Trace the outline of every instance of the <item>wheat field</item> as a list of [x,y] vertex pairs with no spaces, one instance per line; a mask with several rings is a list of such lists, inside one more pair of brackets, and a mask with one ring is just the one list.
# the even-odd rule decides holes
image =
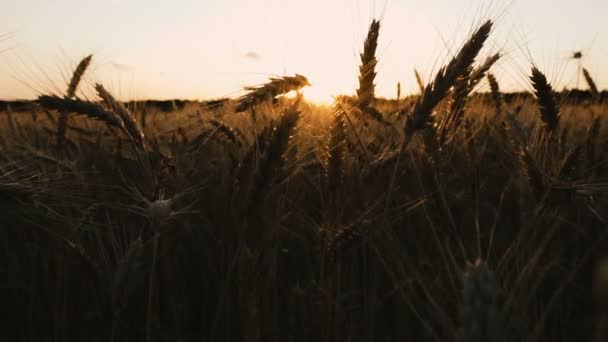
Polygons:
[[[96,56],[88,55],[75,68],[64,94],[40,94],[37,100],[7,103],[0,116],[0,290],[2,309],[0,334],[3,341],[573,341],[608,341],[608,273],[604,259],[608,254],[608,157],[603,153],[608,143],[604,117],[608,115],[607,93],[598,90],[590,73],[584,69],[588,90],[556,91],[538,67],[529,65],[529,92],[504,93],[491,68],[502,59],[500,52],[486,51],[488,58],[479,58],[494,23],[488,21],[479,26],[427,84],[418,76],[420,92],[391,98],[375,96],[376,52],[380,21],[373,21],[361,49],[358,90],[324,106],[310,102],[298,91],[310,84],[304,75],[277,77],[260,86],[249,87],[243,97],[159,105],[152,102],[121,103],[101,84],[95,84],[95,97],[81,97],[77,88]],[[490,92],[477,91],[485,84]]]

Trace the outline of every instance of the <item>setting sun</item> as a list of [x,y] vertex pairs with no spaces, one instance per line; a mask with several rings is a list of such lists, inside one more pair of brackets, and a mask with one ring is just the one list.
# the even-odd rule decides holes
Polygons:
[[340,93],[329,87],[324,86],[320,85],[315,85],[314,83],[309,86],[302,89],[301,91],[304,97],[305,98],[310,101],[321,104],[331,104],[336,96],[340,94]]

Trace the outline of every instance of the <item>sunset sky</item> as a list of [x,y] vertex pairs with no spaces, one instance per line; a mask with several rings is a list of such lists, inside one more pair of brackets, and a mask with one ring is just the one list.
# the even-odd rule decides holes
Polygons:
[[517,1],[459,0],[234,0],[227,1],[187,0],[170,1],[5,0],[0,16],[0,99],[31,98],[42,92],[62,92],[71,71],[81,58],[90,53],[94,54],[92,67],[83,89],[84,95],[91,94],[92,83],[100,81],[121,98],[181,98],[196,99],[238,96],[243,86],[263,83],[269,76],[299,73],[308,77],[313,86],[305,92],[314,100],[324,100],[341,93],[353,93],[357,85],[358,55],[371,19],[377,16],[382,22],[378,51],[377,93],[382,96],[395,96],[395,84],[400,81],[405,92],[416,90],[413,68],[417,68],[427,80],[458,47],[475,26],[489,18],[496,22],[495,30],[484,53],[502,52],[505,56],[495,70],[503,89],[522,89],[527,86],[526,76],[533,61],[552,79],[558,89],[575,86],[577,62],[569,58],[574,51],[582,49],[584,66],[590,71],[601,88],[608,87],[608,28],[605,22],[608,5],[607,0],[521,0]]

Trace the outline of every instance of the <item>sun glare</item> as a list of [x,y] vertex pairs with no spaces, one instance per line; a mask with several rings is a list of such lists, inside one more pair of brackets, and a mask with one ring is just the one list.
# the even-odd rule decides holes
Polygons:
[[299,92],[301,93],[306,101],[321,105],[329,105],[333,103],[336,96],[340,95],[339,91],[337,91],[329,86],[325,86],[322,84],[317,85],[313,84],[303,88],[298,91],[291,91],[284,95],[285,97],[290,98],[295,98]]
[[333,102],[335,94],[333,90],[328,88],[321,85],[316,85],[312,85],[304,88],[301,91],[304,96],[304,98],[308,101],[319,104],[330,104]]

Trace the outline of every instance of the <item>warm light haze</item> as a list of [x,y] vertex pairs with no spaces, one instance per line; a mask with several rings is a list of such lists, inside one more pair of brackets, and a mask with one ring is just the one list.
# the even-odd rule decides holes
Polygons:
[[269,76],[304,74],[313,85],[304,90],[306,97],[316,101],[330,100],[332,95],[355,92],[359,55],[371,19],[375,17],[382,21],[378,50],[377,91],[379,96],[395,97],[395,84],[401,81],[404,94],[417,90],[412,69],[417,68],[427,80],[470,33],[473,25],[487,19],[495,20],[496,28],[484,53],[500,51],[505,55],[495,69],[506,91],[527,88],[526,78],[531,61],[542,67],[557,89],[576,86],[577,61],[570,59],[572,52],[583,51],[582,63],[592,73],[601,89],[608,85],[608,27],[605,23],[608,2],[601,0],[566,1],[544,0],[525,1],[371,0],[296,1],[292,0],[174,1],[75,1],[9,0],[4,3],[0,22],[0,99],[33,98],[40,93],[53,90],[60,92],[74,67],[83,56],[93,53],[94,61],[82,91],[91,93],[93,81],[102,81],[122,99],[145,98],[167,99],[172,98],[197,99],[238,96],[243,86],[263,83]]
[[0,0],[0,123],[0,302],[2,306],[0,341],[120,342],[125,341],[373,342],[377,341],[492,342],[608,342],[608,117],[608,0]]

